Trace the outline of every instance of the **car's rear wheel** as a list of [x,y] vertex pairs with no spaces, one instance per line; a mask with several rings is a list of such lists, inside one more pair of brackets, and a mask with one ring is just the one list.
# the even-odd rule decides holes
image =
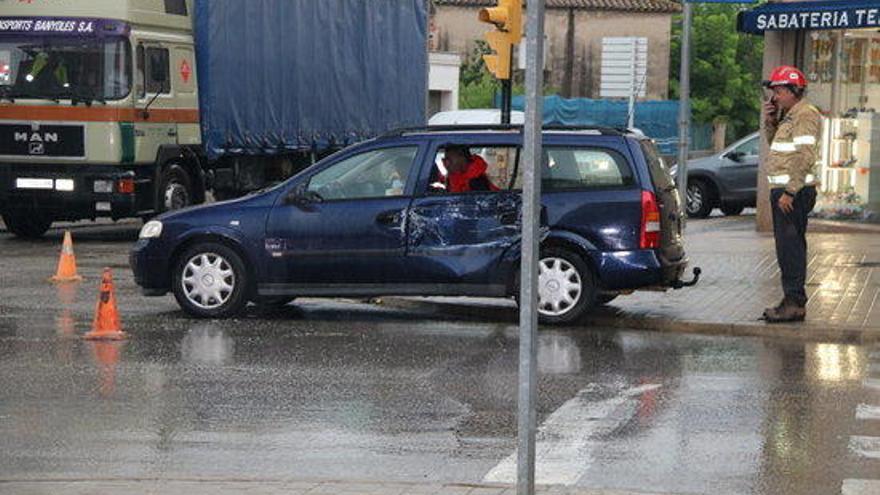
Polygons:
[[550,324],[562,324],[574,322],[584,315],[594,305],[596,296],[596,285],[592,272],[580,256],[566,249],[560,248],[547,248],[542,251],[539,263],[538,282],[538,313],[542,322]]
[[744,210],[745,206],[741,204],[727,204],[721,206],[721,211],[727,216],[736,216],[741,214]]
[[687,203],[686,207],[688,216],[692,218],[705,218],[709,216],[713,208],[711,191],[708,185],[703,180],[693,180],[688,183],[687,192]]
[[232,249],[220,243],[206,242],[189,247],[176,261],[174,271],[173,292],[180,306],[190,315],[201,318],[228,318],[236,315],[243,310],[247,302],[247,289],[249,282],[248,274],[242,258]]
[[37,211],[25,213],[3,213],[3,220],[8,230],[20,238],[31,239],[36,239],[42,237],[50,227],[52,223],[51,219],[45,217]]

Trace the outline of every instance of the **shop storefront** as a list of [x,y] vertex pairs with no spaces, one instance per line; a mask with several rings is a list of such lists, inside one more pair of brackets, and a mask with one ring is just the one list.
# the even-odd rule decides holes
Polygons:
[[830,214],[863,218],[880,212],[880,0],[835,0],[827,1],[772,2],[742,13],[738,25],[739,31],[765,36],[765,68],[781,64],[792,64],[802,69],[809,80],[809,99],[827,115],[822,148],[821,169],[823,200],[820,207]]

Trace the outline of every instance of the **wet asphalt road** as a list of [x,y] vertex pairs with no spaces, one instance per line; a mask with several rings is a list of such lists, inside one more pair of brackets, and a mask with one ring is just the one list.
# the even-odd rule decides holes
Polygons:
[[[136,236],[139,223],[119,227],[80,227],[74,231],[82,284],[58,288],[46,282],[55,267],[62,233],[53,230],[43,242],[23,242],[0,231],[0,480],[126,478],[320,479],[459,482],[512,481],[511,457],[516,447],[517,327],[504,323],[451,319],[347,301],[308,301],[266,314],[253,310],[234,321],[198,321],[185,318],[172,298],[141,298],[127,269],[127,249]],[[880,403],[880,349],[857,346],[568,328],[542,332],[539,345],[538,482],[675,493],[837,494],[847,479],[880,479],[880,448],[870,439],[880,437],[880,422],[870,415]],[[123,323],[131,339],[122,343],[89,343],[78,338],[90,328],[101,268],[113,266]]]

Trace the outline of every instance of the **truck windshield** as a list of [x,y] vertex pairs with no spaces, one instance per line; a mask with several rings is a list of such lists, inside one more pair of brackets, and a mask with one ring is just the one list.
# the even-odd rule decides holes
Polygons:
[[125,38],[108,38],[100,39],[53,37],[44,39],[36,38],[17,38],[13,40],[0,38],[0,98],[30,98],[53,99],[69,98],[88,102],[95,101],[118,100],[127,97],[131,89],[131,50],[129,41]]

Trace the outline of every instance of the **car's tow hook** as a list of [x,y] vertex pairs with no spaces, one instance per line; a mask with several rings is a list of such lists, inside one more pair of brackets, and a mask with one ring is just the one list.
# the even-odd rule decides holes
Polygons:
[[681,289],[687,287],[692,287],[696,285],[699,281],[702,271],[698,266],[693,269],[693,278],[691,281],[687,282],[681,280],[677,280],[672,284],[673,289]]

